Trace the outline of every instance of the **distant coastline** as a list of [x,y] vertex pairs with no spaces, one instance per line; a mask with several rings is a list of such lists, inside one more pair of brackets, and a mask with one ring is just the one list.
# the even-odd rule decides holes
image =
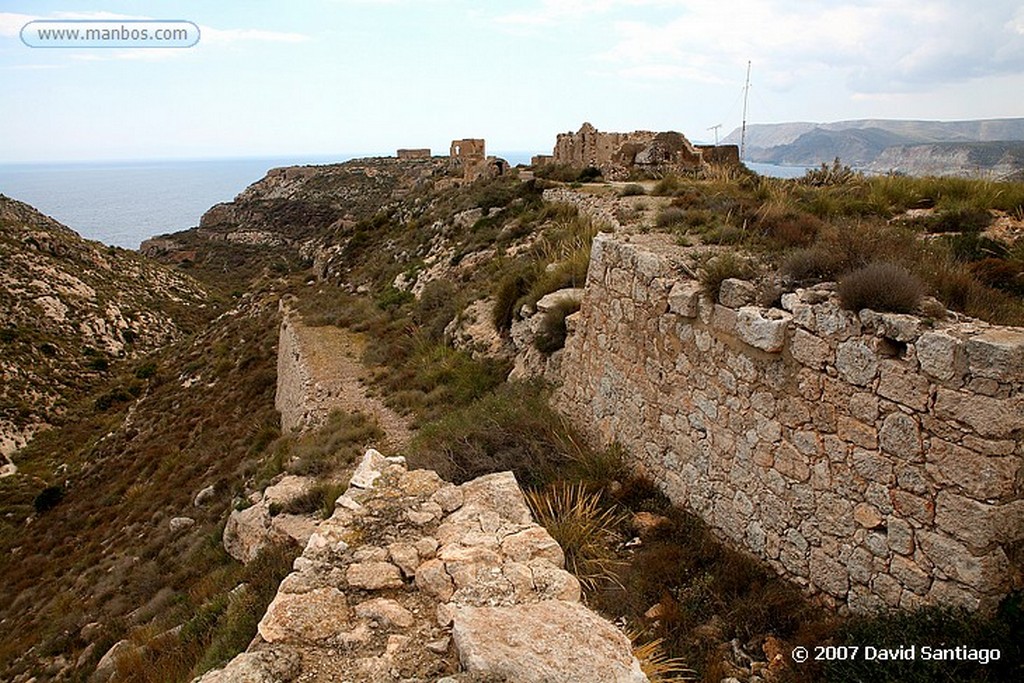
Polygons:
[[[130,249],[137,249],[142,241],[155,235],[187,229],[197,225],[202,214],[215,204],[232,200],[241,191],[264,176],[270,168],[290,165],[339,163],[368,154],[340,154],[336,155],[192,160],[116,161],[0,164],[0,194],[28,203],[89,239]],[[497,152],[511,164],[528,163],[534,152]]]

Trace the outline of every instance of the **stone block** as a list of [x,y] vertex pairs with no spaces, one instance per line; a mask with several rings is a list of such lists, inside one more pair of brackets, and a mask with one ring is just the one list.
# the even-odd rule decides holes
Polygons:
[[844,441],[866,449],[874,450],[878,448],[878,434],[876,429],[872,426],[839,414],[836,419],[837,425],[837,436]]
[[964,544],[934,532],[922,531],[917,534],[919,545],[927,558],[948,577],[982,592],[988,592],[1002,589],[1009,581],[1009,561],[1001,548],[997,548],[985,554],[975,555]]
[[906,519],[910,519],[924,525],[929,525],[935,520],[935,504],[928,498],[916,495],[894,488],[890,493],[893,508],[896,514]]
[[678,315],[689,318],[696,318],[699,312],[699,300],[702,292],[700,283],[692,280],[687,280],[674,283],[668,295],[668,301],[669,311]]
[[721,282],[718,299],[721,304],[730,308],[737,309],[754,303],[757,296],[757,290],[753,283],[745,280],[734,278],[727,278]]
[[785,343],[787,330],[792,316],[784,311],[777,309],[770,309],[766,311],[754,306],[744,306],[739,309],[736,317],[735,326],[737,336],[746,344],[770,353],[780,353]]
[[868,529],[875,529],[884,526],[884,519],[876,507],[868,503],[860,503],[855,506],[853,514],[855,521],[862,527]]
[[711,327],[716,330],[730,335],[735,333],[736,327],[737,315],[736,311],[732,309],[719,304],[715,304],[712,310],[710,321]]
[[301,642],[310,643],[329,639],[350,628],[350,610],[344,594],[335,587],[323,587],[303,593],[278,593],[267,609],[258,626],[258,631],[261,637],[268,642]]
[[910,370],[906,363],[894,361],[882,362],[879,382],[877,390],[879,395],[918,411],[926,411],[930,396],[929,391],[930,387],[929,382],[922,376]]
[[1014,438],[1014,433],[1024,429],[1024,396],[1019,395],[1013,398],[1001,399],[947,389],[941,387],[937,390],[934,411],[936,417],[954,420],[968,426],[982,437],[993,439],[1007,439]]
[[893,466],[891,460],[878,452],[860,448],[854,448],[852,455],[852,464],[855,471],[865,479],[887,485],[891,484],[893,480]]
[[970,497],[981,500],[990,499],[1000,499],[1015,495],[1018,487],[1017,480],[1018,474],[1021,470],[1022,459],[1017,456],[1002,457],[981,455],[973,451],[937,438],[932,438],[927,456],[926,469],[938,483],[959,487]]
[[774,468],[783,475],[791,479],[801,482],[807,481],[810,477],[810,471],[808,459],[798,451],[787,441],[783,441],[775,451],[774,460]]
[[899,518],[890,516],[886,519],[887,535],[887,539],[889,547],[893,552],[904,555],[909,555],[913,554],[915,548],[914,541],[914,533],[912,527],[905,521]]
[[839,344],[836,357],[836,368],[840,376],[850,382],[859,386],[866,386],[874,380],[878,371],[878,359],[872,348],[859,339],[854,339]]
[[849,575],[845,567],[833,558],[829,556],[819,548],[812,548],[810,552],[809,569],[809,578],[812,584],[836,597],[844,598],[849,588]]
[[879,432],[879,439],[880,447],[884,451],[911,461],[920,461],[923,457],[923,451],[920,428],[916,419],[900,412],[896,412],[886,416]]
[[988,378],[1003,382],[1024,382],[1024,330],[1007,328],[997,328],[985,332],[968,340],[966,346],[970,373],[975,376]]
[[939,380],[946,381],[958,380],[966,371],[966,357],[964,344],[960,339],[948,333],[941,331],[933,331],[922,334],[915,344],[916,354],[922,370],[927,374]]
[[351,563],[346,572],[346,579],[349,586],[371,590],[379,590],[387,588],[400,588],[403,584],[400,568],[388,562],[376,561]]
[[549,681],[613,681],[619,683],[641,683],[647,680],[632,652],[629,640],[610,623],[578,603],[551,600],[538,603],[508,607],[463,607],[455,611],[452,635],[458,657],[465,671],[522,683],[545,683]]
[[1009,535],[1007,512],[1012,508],[980,502],[948,491],[941,491],[936,495],[935,512],[935,522],[937,527],[971,547],[981,549],[1010,540]]
[[890,568],[891,575],[908,589],[919,595],[926,595],[931,586],[931,576],[917,565],[912,559],[898,555],[891,559]]
[[834,352],[830,344],[822,339],[801,328],[796,328],[793,334],[790,346],[790,351],[794,359],[800,363],[812,368],[821,369],[834,361]]

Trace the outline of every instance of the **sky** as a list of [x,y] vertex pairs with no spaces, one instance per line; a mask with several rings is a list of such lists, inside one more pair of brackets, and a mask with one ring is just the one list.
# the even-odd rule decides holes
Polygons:
[[[483,137],[489,150],[550,151],[557,133],[576,130],[587,120],[603,131],[678,130],[694,141],[713,141],[717,124],[722,138],[741,124],[747,63],[752,65],[747,116],[752,123],[886,118],[945,120],[1024,117],[1024,4],[1017,0],[379,0],[227,0],[95,1],[0,0],[0,163],[392,153],[398,147],[427,147],[444,154],[453,138]],[[201,36],[195,47],[172,49],[30,48],[19,38],[23,26],[34,19],[187,20],[200,27]]]

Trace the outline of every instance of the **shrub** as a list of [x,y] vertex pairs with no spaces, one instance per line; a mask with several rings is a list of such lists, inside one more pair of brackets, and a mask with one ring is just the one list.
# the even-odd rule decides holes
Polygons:
[[545,354],[550,354],[564,347],[567,331],[565,318],[580,309],[580,303],[574,299],[564,298],[559,301],[549,310],[543,313],[539,325],[534,341],[535,348]]
[[603,177],[603,173],[598,167],[588,166],[581,171],[576,178],[576,182],[591,182]]
[[621,188],[618,194],[622,197],[638,196],[645,195],[646,191],[642,185],[635,183],[630,183]]
[[960,234],[946,237],[943,241],[949,250],[954,259],[964,262],[978,261],[990,258],[1005,258],[1008,254],[1008,248],[1002,243],[974,232],[966,232]]
[[582,483],[559,482],[544,489],[526,492],[527,503],[538,523],[545,527],[564,552],[566,568],[577,577],[582,587],[590,592],[603,582],[616,580],[615,568],[623,563],[616,556],[614,548],[621,539],[620,529],[624,526],[623,518],[614,506],[602,506],[600,492],[590,492]]
[[983,284],[990,287],[1018,295],[1024,296],[1024,269],[1020,262],[996,258],[989,258],[973,263],[969,266],[971,273]]
[[665,229],[672,229],[684,224],[686,221],[686,211],[677,207],[669,206],[661,209],[658,214],[655,220],[655,224],[658,228]]
[[821,164],[820,168],[814,169],[810,169],[798,180],[805,184],[817,187],[826,186],[843,185],[858,177],[858,174],[853,171],[848,165],[843,165],[837,156],[830,167],[826,162]]
[[812,243],[823,226],[822,220],[808,213],[792,211],[768,211],[758,217],[756,226],[763,236],[771,242],[776,248],[803,247]]
[[548,405],[549,390],[534,382],[512,382],[500,386],[495,391],[460,409],[450,411],[439,420],[423,427],[413,440],[409,452],[410,466],[433,469],[448,481],[463,482],[485,474],[507,470],[513,471],[522,486],[541,486],[555,479],[565,466],[581,458],[582,440],[572,427]]
[[281,508],[279,512],[290,514],[309,514],[316,513],[323,519],[327,519],[333,514],[336,500],[348,488],[344,483],[329,481],[320,481],[312,486],[306,493],[292,500],[286,505]]
[[710,259],[700,271],[700,281],[704,291],[712,300],[717,301],[721,285],[724,280],[731,278],[748,279],[753,276],[753,269],[746,260],[731,252],[725,252]]
[[986,209],[975,207],[965,206],[938,212],[930,217],[925,224],[928,232],[933,233],[964,232],[980,232],[990,225],[993,220],[991,212]]
[[924,294],[924,286],[918,278],[901,266],[887,262],[874,262],[843,277],[838,283],[838,292],[841,302],[845,308],[854,311],[865,309],[886,312],[909,313],[916,309]]
[[496,330],[500,332],[508,332],[517,313],[517,304],[522,297],[526,295],[536,278],[535,270],[523,264],[506,273],[498,283],[493,293],[495,301],[492,317],[492,321]]
[[63,500],[64,494],[63,488],[59,486],[48,486],[37,495],[33,501],[33,506],[36,512],[40,514],[53,509]]
[[844,264],[841,254],[820,245],[808,248],[796,250],[786,257],[781,266],[782,273],[798,281],[819,280],[828,280],[836,278],[842,271]]

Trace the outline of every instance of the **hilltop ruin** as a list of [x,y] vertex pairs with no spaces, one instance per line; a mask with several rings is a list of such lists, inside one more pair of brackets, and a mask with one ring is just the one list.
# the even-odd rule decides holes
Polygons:
[[736,165],[740,164],[738,147],[734,145],[703,146],[692,144],[682,133],[674,132],[635,131],[630,133],[600,132],[591,123],[584,123],[578,131],[558,134],[552,155],[536,155],[532,161],[534,166],[552,164],[580,168],[592,167],[600,169],[605,178],[619,180],[627,179],[633,171],[646,171],[655,174],[667,172],[692,172],[710,165]]

